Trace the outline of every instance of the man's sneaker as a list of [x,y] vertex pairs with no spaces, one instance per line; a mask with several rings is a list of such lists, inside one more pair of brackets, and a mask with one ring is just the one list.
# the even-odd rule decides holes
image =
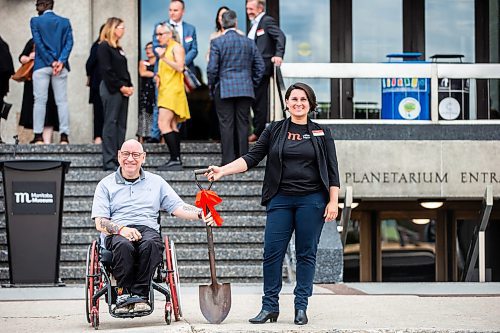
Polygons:
[[182,162],[179,160],[169,160],[166,164],[162,165],[157,168],[158,171],[182,171],[183,169]]
[[65,133],[61,133],[60,136],[60,144],[69,144],[68,135]]
[[129,294],[121,294],[123,295],[118,295],[116,300],[116,304],[117,308],[119,308],[123,306],[127,303],[128,299],[132,296]]
[[116,307],[114,311],[115,314],[127,314],[133,311],[134,307],[134,304],[130,304],[120,307]]
[[146,312],[151,311],[151,307],[148,303],[144,302],[139,302],[134,304],[133,312]]

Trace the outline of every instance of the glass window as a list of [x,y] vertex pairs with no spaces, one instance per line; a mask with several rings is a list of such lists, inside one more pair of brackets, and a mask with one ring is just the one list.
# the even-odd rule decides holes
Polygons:
[[427,0],[425,4],[425,28],[426,54],[427,58],[435,54],[464,54],[464,62],[474,62],[474,0]]
[[[284,61],[291,63],[330,63],[330,0],[315,0],[313,6],[310,2],[288,1],[280,0],[280,26],[286,36],[286,47]],[[330,94],[330,80],[320,79],[304,80],[300,80],[311,85],[316,92],[318,101],[320,105],[320,109],[329,108],[331,99]],[[297,79],[288,79],[284,81],[287,87]]]
[[[402,1],[378,0],[353,0],[352,4],[353,28],[353,62],[364,63],[378,63],[387,61],[386,55],[390,53],[399,53],[403,51],[402,40]],[[378,118],[381,106],[381,79],[356,79],[354,82],[354,95],[353,97],[355,118]],[[361,111],[359,117],[357,110]]]
[[[459,54],[464,55],[463,62],[475,63],[474,50],[475,19],[474,0],[426,0],[425,5],[425,46],[427,59],[431,56],[437,54]],[[464,111],[469,109],[468,116],[471,119],[476,119],[476,107],[475,80],[470,80],[470,84],[468,101],[463,102],[455,96]],[[460,61],[457,59],[451,59],[452,62]],[[465,111],[466,117],[468,113]],[[462,103],[469,104],[468,106]]]
[[435,221],[430,219],[423,219],[403,220],[389,219],[381,221],[381,238],[382,260],[382,281],[387,282],[430,282],[435,281]]
[[[226,6],[237,12],[238,22],[238,28],[243,31],[246,31],[246,23],[245,0],[214,0],[212,1],[206,1],[186,2],[185,14],[183,19],[196,27],[198,50],[198,54],[194,61],[195,65],[199,66],[204,76],[205,83],[206,81],[206,73],[207,61],[206,57],[209,47],[209,36],[215,29],[215,18],[218,8],[222,6]],[[141,49],[143,49],[145,44],[152,39],[153,28],[155,23],[168,20],[168,9],[169,1],[161,0],[149,0],[145,1],[141,1]],[[140,57],[145,57],[144,50]]]

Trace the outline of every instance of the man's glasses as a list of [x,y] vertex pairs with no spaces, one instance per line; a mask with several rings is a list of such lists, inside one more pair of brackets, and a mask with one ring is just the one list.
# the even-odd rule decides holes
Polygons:
[[140,158],[144,153],[134,152],[124,151],[120,151],[121,156],[126,159],[130,156],[132,156],[132,158],[136,160]]

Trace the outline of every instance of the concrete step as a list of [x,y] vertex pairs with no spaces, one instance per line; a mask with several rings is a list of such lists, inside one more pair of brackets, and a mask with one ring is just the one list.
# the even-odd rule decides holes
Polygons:
[[[218,212],[224,212],[228,211],[239,212],[245,212],[250,211],[257,212],[264,211],[264,207],[260,205],[260,197],[250,197],[246,198],[242,197],[235,197],[230,200],[226,200],[224,201],[216,207]],[[69,212],[90,212],[92,205],[92,197],[80,197],[78,198],[65,198],[63,210],[64,213]],[[193,204],[195,201],[195,196],[180,196],[187,203]],[[0,204],[0,213],[4,213],[4,203],[3,200]]]
[[[101,170],[102,158],[100,145],[22,145],[15,147],[11,145],[4,145],[0,155],[0,160],[12,160],[15,148],[18,159],[71,160],[69,171],[65,176],[65,195],[63,208],[60,270],[62,279],[71,282],[80,283],[84,282],[85,261],[88,245],[99,236],[94,224],[90,218],[93,195],[98,182],[111,173]],[[227,176],[222,180],[213,184],[213,188],[225,201],[216,207],[225,220],[223,227],[214,229],[214,238],[217,257],[218,275],[224,280],[238,282],[261,282],[261,265],[263,246],[263,232],[265,224],[265,208],[259,204],[265,163],[265,159],[258,167],[243,174]],[[145,170],[160,174],[186,202],[193,203],[197,192],[193,170],[220,163],[220,145],[215,143],[183,142],[181,147],[183,154],[184,171],[175,172],[157,172],[156,168],[167,160],[168,152],[164,144],[145,144],[147,154]],[[206,282],[209,276],[205,226],[200,221],[186,221],[162,213],[162,234],[167,235],[176,243],[178,260],[182,278],[191,282]],[[3,181],[0,176],[0,282],[6,282],[8,278],[8,255],[6,241],[6,225],[4,212]],[[208,187],[208,182],[201,182],[204,187]]]

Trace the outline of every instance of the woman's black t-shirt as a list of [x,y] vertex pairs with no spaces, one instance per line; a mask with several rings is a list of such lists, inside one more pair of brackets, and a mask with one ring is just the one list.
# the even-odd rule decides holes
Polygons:
[[311,135],[308,131],[307,124],[302,125],[290,123],[282,154],[283,161],[282,178],[280,183],[279,192],[286,195],[303,195],[317,192],[322,190],[322,184],[320,176],[315,151],[311,139]]

